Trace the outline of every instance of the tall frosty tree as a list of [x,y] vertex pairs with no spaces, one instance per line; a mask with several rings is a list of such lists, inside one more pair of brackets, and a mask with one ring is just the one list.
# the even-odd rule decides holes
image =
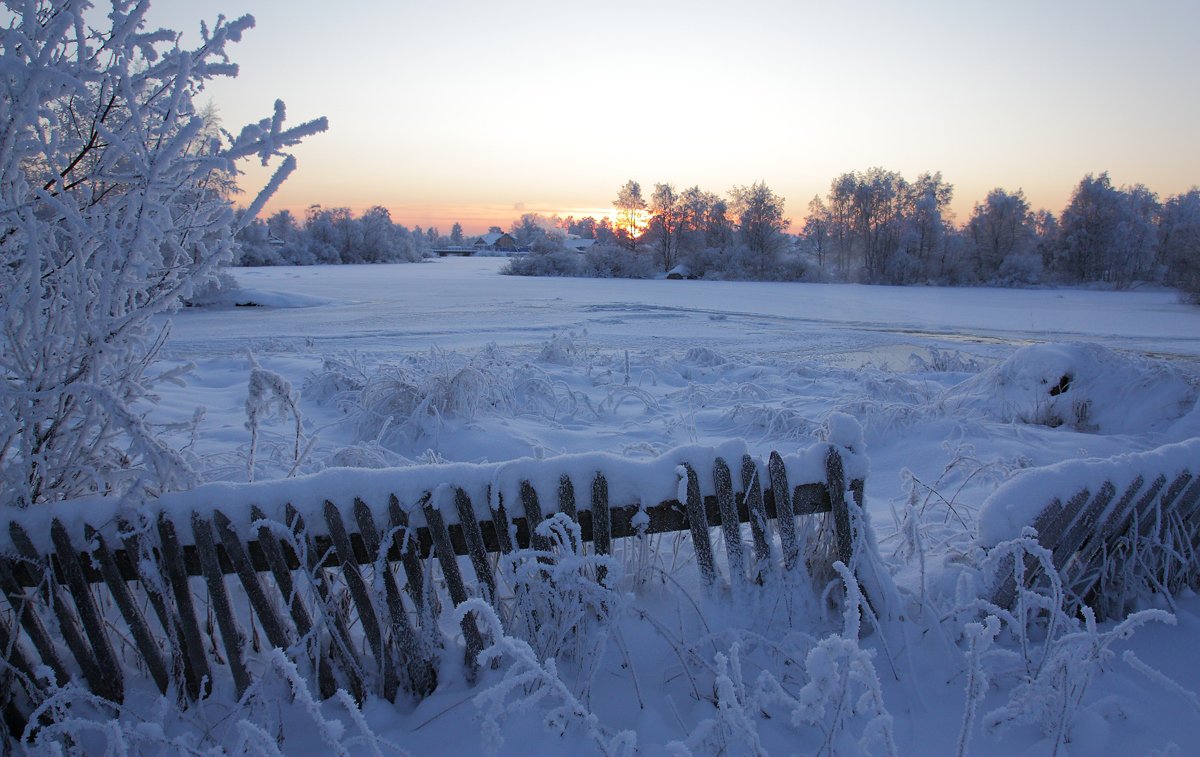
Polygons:
[[642,232],[642,226],[647,205],[639,183],[631,179],[619,190],[617,198],[613,203],[616,210],[616,220],[615,225],[619,241],[629,249],[636,250],[638,238]]
[[[146,31],[143,20],[149,3],[113,0],[107,19],[79,0],[4,0],[0,34],[0,427],[0,483],[3,503],[25,506],[90,493],[155,492],[192,484],[194,476],[180,455],[163,443],[144,418],[157,383],[179,377],[156,369],[156,357],[169,331],[152,317],[170,311],[233,256],[236,227],[253,217],[296,164],[283,149],[326,127],[324,119],[285,129],[283,104],[276,102],[274,115],[233,135],[220,133],[193,101],[206,80],[237,75],[225,52],[254,22],[250,16],[203,27],[199,46],[183,50],[174,31]],[[239,160],[254,157],[266,164],[279,157],[276,173],[239,218],[225,196]]]

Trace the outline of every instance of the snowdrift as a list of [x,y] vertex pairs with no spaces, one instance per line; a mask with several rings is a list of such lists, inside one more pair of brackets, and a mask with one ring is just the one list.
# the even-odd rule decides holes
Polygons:
[[1055,427],[1063,426],[1079,431],[1103,434],[1130,434],[1164,430],[1194,407],[1198,390],[1174,365],[1116,352],[1099,344],[1085,343],[1034,344],[1017,350],[1006,360],[948,390],[942,399],[947,410],[965,411],[999,422],[1033,424]]

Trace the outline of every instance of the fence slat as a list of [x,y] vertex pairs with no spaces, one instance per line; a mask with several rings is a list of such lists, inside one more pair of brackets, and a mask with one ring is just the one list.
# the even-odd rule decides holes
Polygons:
[[790,496],[785,465],[777,452],[772,451],[769,457],[768,470],[776,513],[776,519],[780,532],[784,571],[790,571],[799,559],[799,549],[792,500]]
[[686,512],[698,568],[705,583],[710,586],[715,583],[717,576],[709,534],[707,514],[705,509],[697,475],[690,465],[684,465],[686,478]]
[[336,694],[336,683],[333,676],[330,662],[326,656],[319,639],[309,638],[313,625],[311,616],[303,599],[295,589],[291,571],[280,547],[280,539],[265,522],[269,519],[257,505],[251,505],[251,520],[260,523],[257,533],[259,546],[263,553],[277,589],[289,611],[300,639],[308,641],[310,661],[317,673],[319,692],[324,700]]
[[490,603],[494,601],[496,594],[496,581],[491,569],[479,524],[472,501],[466,491],[461,488],[456,488],[454,493],[455,505],[471,563],[479,582],[483,598]]
[[[432,539],[437,557],[452,601],[456,607],[467,600],[467,593],[458,568],[456,556],[443,520],[439,511],[431,504],[428,492],[423,498],[421,504]],[[463,618],[461,623],[466,649],[466,664],[468,678],[473,680],[477,664],[478,654],[483,650],[483,639],[474,620],[473,613],[467,613]]]
[[1065,571],[1067,564],[1071,562],[1088,536],[1096,530],[1101,515],[1116,496],[1116,487],[1109,481],[1105,481],[1098,492],[1087,503],[1070,522],[1059,543],[1053,546],[1052,553],[1053,564],[1061,573]]
[[510,554],[514,551],[513,536],[509,529],[512,523],[507,511],[502,494],[498,494],[496,507],[491,507],[491,491],[489,487],[489,509],[492,514],[492,524],[499,551],[504,554]]
[[50,533],[67,586],[74,600],[77,614],[93,653],[104,682],[103,690],[92,690],[97,694],[116,703],[123,700],[124,688],[122,671],[106,631],[104,621],[97,607],[80,563],[80,554],[73,546],[65,528],[58,519],[51,522]]
[[1185,493],[1179,498],[1179,512],[1182,518],[1186,519],[1190,519],[1193,514],[1197,504],[1200,503],[1200,476],[1194,478],[1191,485]]
[[257,616],[270,645],[286,651],[291,645],[284,623],[278,614],[274,605],[270,602],[243,544],[234,529],[231,521],[221,510],[215,510],[212,522],[221,544],[245,591],[248,600]]
[[0,588],[6,595],[20,626],[28,635],[43,664],[53,669],[57,685],[64,686],[71,680],[69,673],[34,607],[34,601],[29,598],[13,574],[11,560],[7,558],[0,558]]
[[324,555],[320,554],[311,536],[306,529],[304,520],[296,508],[289,503],[285,508],[285,518],[297,544],[302,546],[302,551],[306,557],[306,566],[314,587],[326,613],[332,618],[331,643],[331,657],[338,662],[347,680],[352,695],[359,703],[365,699],[365,669],[356,651],[348,628],[349,624],[342,607],[335,601],[323,568]]
[[[558,491],[558,505],[559,511],[565,514],[575,523],[579,524],[579,516],[577,508],[574,487],[569,475],[565,473],[560,476]],[[582,545],[577,543],[573,533],[570,538],[572,550],[577,553],[582,553]]]
[[1035,521],[1033,525],[1039,536],[1039,541],[1050,548],[1063,542],[1067,528],[1081,511],[1092,496],[1090,489],[1084,488],[1073,495],[1064,503],[1054,500],[1058,507],[1048,507]]
[[843,462],[841,456],[835,448],[830,447],[826,457],[826,468],[827,482],[834,521],[836,557],[848,567],[852,566],[853,546],[853,536],[850,515],[845,495],[846,491]]
[[1139,528],[1139,535],[1146,536],[1160,523],[1162,512],[1170,509],[1185,489],[1187,485],[1192,479],[1192,473],[1185,471],[1177,476],[1160,499],[1153,501],[1144,513],[1140,513]]
[[[64,640],[79,666],[92,692],[116,702],[121,700],[112,696],[115,692],[111,689],[75,615],[63,597],[62,587],[52,580],[44,586],[49,590],[53,609]],[[31,574],[35,583],[41,585],[46,578],[42,565],[42,558],[24,530],[14,521],[10,526],[10,534],[19,555],[26,559],[25,566]]]
[[388,563],[386,552],[382,548],[379,534],[369,507],[361,499],[355,498],[355,517],[367,551],[376,555],[376,571],[384,586],[385,598],[393,635],[400,655],[399,662],[407,672],[407,690],[419,696],[426,696],[436,688],[437,674],[431,660],[423,659],[414,629],[403,604],[400,591],[396,584]]
[[1081,547],[1077,562],[1082,566],[1078,573],[1080,579],[1074,582],[1075,590],[1081,602],[1086,602],[1096,586],[1102,578],[1101,562],[1105,559],[1105,554],[1115,541],[1125,533],[1133,522],[1134,515],[1144,502],[1151,502],[1166,484],[1166,478],[1159,475],[1143,493],[1144,478],[1139,474],[1126,490],[1118,502],[1109,508],[1102,524]]
[[1114,513],[1115,521],[1110,532],[1106,530],[1110,538],[1118,538],[1127,533],[1135,522],[1141,522],[1140,514],[1148,512],[1156,498],[1168,483],[1165,476],[1159,475],[1137,501],[1131,504],[1122,513]]
[[174,598],[180,625],[180,645],[189,662],[193,677],[187,679],[189,696],[194,700],[208,695],[211,690],[211,674],[205,654],[203,641],[195,613],[185,565],[173,522],[165,512],[160,512],[157,523],[162,553],[160,568],[166,573]]
[[425,609],[424,575],[419,556],[420,545],[416,530],[411,528],[408,516],[401,508],[397,497],[393,493],[389,498],[389,520],[393,544],[397,544],[407,579],[407,590],[418,612],[422,617]]
[[574,487],[571,479],[569,475],[564,473],[560,477],[558,491],[558,501],[559,511],[565,514],[573,521],[578,522],[578,514]]
[[394,701],[398,687],[398,681],[389,645],[385,644],[379,622],[379,616],[359,570],[359,565],[339,510],[332,502],[325,500],[324,515],[342,570],[343,576],[357,609],[364,634],[375,656],[376,664],[380,670],[382,684],[381,695],[389,701]]
[[[1071,520],[1074,512],[1090,497],[1090,491],[1086,488],[1076,493],[1066,505],[1057,497],[1053,498],[1043,509],[1031,525],[1036,532],[1039,543],[1052,547],[1060,541],[1062,524]],[[1010,607],[1015,599],[1017,590],[1016,580],[1011,570],[1014,564],[1009,558],[1004,577],[993,593],[994,602],[1003,607]],[[1033,576],[1040,570],[1038,562],[1032,555],[1026,554],[1023,558],[1025,576]]]
[[161,693],[166,694],[169,687],[169,675],[162,653],[144,616],[136,603],[102,534],[89,525],[85,525],[85,540],[97,545],[91,552],[100,567],[103,580],[113,597],[134,638],[135,644],[150,674]]
[[243,658],[243,634],[234,617],[215,543],[212,535],[211,524],[197,512],[192,511],[191,523],[196,550],[208,589],[210,606],[216,618],[239,700],[250,685],[250,677]]
[[757,578],[758,583],[762,581],[762,574],[770,563],[771,553],[770,540],[768,535],[767,514],[764,506],[758,468],[751,455],[743,455],[741,471],[743,487],[743,498],[747,511],[747,518],[750,524],[754,544]]
[[159,567],[162,563],[161,552],[157,552],[141,540],[141,534],[150,528],[149,517],[141,514],[144,524],[140,528],[124,518],[118,518],[118,533],[134,575],[139,582],[164,631],[171,655],[171,671],[176,672],[182,671],[185,692],[193,700],[198,699],[202,679],[206,673],[195,669],[185,643],[183,626],[170,595],[170,583]]
[[[5,700],[5,719],[9,727],[10,735],[20,738],[28,721],[28,714],[19,707],[16,702],[17,684],[27,696],[40,690],[39,682],[34,673],[34,666],[19,644],[19,632],[15,634],[3,615],[0,615],[0,650],[6,663],[11,667],[0,679],[0,685],[4,686],[4,691],[0,692],[0,700]],[[9,675],[13,670],[19,675],[16,681]],[[29,710],[33,704],[27,701],[24,710]]]
[[714,462],[713,477],[721,520],[721,524],[732,583],[736,587],[747,580],[745,559],[738,514],[733,490],[732,475],[727,462],[719,456]]
[[529,481],[522,481],[520,485],[520,496],[522,501],[528,532],[529,544],[536,550],[545,552],[550,549],[549,539],[536,533],[536,528],[543,519],[537,492]]
[[34,666],[21,648],[18,642],[19,634],[15,635],[4,616],[0,614],[0,651],[3,651],[4,658],[15,670],[28,679],[29,683],[36,686],[38,680],[34,674]]
[[1079,551],[1079,560],[1084,565],[1089,565],[1093,557],[1103,548],[1105,544],[1114,534],[1115,527],[1130,507],[1133,500],[1141,490],[1145,483],[1144,477],[1139,474],[1130,484],[1117,502],[1109,506],[1105,512],[1101,514],[1101,520],[1098,526],[1088,535]]
[[[607,481],[603,474],[597,472],[592,481],[590,516],[591,520],[593,547],[596,555],[611,555],[612,541],[608,486]],[[606,566],[597,566],[597,579],[600,584],[606,585],[607,571]]]

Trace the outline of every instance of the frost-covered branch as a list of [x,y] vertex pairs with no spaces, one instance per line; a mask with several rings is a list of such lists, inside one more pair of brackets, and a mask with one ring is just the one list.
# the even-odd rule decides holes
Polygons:
[[6,1],[0,39],[0,62],[7,80],[0,94],[0,276],[0,486],[5,502],[24,506],[92,493],[155,493],[195,482],[182,454],[158,442],[156,429],[145,422],[158,374],[145,369],[156,360],[160,333],[149,319],[175,308],[234,257],[236,221],[228,198],[239,160],[252,155],[262,161],[281,160],[281,170],[257,195],[258,208],[295,165],[285,149],[326,127],[324,118],[285,128],[282,103],[271,118],[243,130],[238,139],[223,138],[210,115],[193,102],[204,83],[216,77],[237,75],[226,48],[254,24],[249,16],[204,27],[200,46],[183,50],[174,31],[144,29],[147,3],[112,2],[107,28],[95,29],[88,2]]

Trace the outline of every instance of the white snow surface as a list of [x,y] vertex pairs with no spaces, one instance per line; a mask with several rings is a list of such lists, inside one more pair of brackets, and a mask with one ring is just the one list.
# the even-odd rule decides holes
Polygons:
[[[167,361],[196,363],[187,386],[164,394],[151,419],[176,425],[171,437],[212,485],[185,496],[183,506],[248,502],[273,484],[245,485],[247,352],[300,389],[305,434],[317,441],[297,463],[290,419],[264,423],[255,481],[297,474],[271,496],[350,504],[349,481],[373,497],[404,482],[408,493],[444,482],[479,488],[536,468],[528,460],[556,459],[580,490],[596,467],[625,472],[644,499],[674,497],[680,460],[724,454],[736,473],[743,450],[762,461],[772,449],[790,456],[797,476],[821,475],[813,450],[828,442],[852,449],[852,475],[866,475],[866,513],[917,631],[884,644],[867,637],[900,754],[953,754],[963,716],[967,666],[960,626],[925,616],[970,581],[962,564],[974,548],[1014,536],[1035,515],[1046,485],[1090,483],[1088,458],[1128,457],[1183,441],[1154,458],[1167,467],[1197,456],[1200,427],[1200,310],[1180,303],[1173,292],[908,288],[744,282],[590,280],[499,276],[502,258],[447,258],[423,264],[234,270],[232,275],[249,291],[274,291],[294,307],[191,309],[175,314]],[[589,703],[609,735],[629,729],[643,754],[661,754],[718,715],[711,701],[696,701],[664,634],[699,628],[697,653],[709,663],[735,654],[728,640],[822,638],[831,627],[800,623],[804,613],[746,605],[728,595],[696,599],[686,543],[663,539],[654,560],[682,562],[677,584],[650,582],[638,589],[638,605],[662,611],[665,632],[629,621],[621,626],[630,659],[606,658],[591,686]],[[416,707],[371,700],[363,710],[371,729],[414,754],[474,754],[491,745],[504,754],[588,753],[597,745],[577,727],[548,728],[541,709],[512,709],[500,723],[503,744],[485,735],[472,697],[499,681],[503,671],[485,671],[474,689],[451,679]],[[1094,677],[1064,753],[1187,753],[1200,743],[1200,709],[1116,661]],[[1177,597],[1178,625],[1150,625],[1114,649],[1130,649],[1189,691],[1200,689],[1200,598]],[[1031,722],[988,734],[977,722],[969,742],[972,755],[1050,754],[1054,743]],[[767,719],[750,712],[763,751],[817,753],[822,739],[794,731],[785,709]],[[981,714],[1005,704],[1016,683],[997,673],[978,703]],[[284,734],[286,754],[323,754],[325,744],[302,735]],[[914,559],[901,523],[905,513],[918,519],[924,554]],[[794,696],[806,680],[799,668],[781,679]],[[199,405],[207,411],[194,433],[185,426]],[[730,743],[729,753],[743,754],[751,741]],[[427,462],[454,463],[446,467],[402,469]],[[344,465],[390,469],[348,473]],[[759,674],[747,661],[746,686]]]

